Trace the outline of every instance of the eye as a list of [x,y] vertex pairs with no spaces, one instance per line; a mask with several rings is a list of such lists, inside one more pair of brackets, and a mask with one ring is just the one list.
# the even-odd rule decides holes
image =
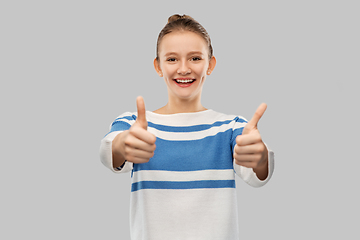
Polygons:
[[169,58],[165,61],[171,62],[175,62],[177,60],[174,58]]
[[191,61],[200,61],[201,59],[201,57],[193,57],[192,56]]

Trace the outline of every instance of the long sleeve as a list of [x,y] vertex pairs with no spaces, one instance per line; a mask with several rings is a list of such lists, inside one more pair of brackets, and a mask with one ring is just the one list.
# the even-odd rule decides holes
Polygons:
[[100,149],[100,159],[103,164],[108,168],[115,173],[122,173],[131,171],[133,167],[133,164],[129,162],[125,162],[124,166],[120,169],[114,169],[113,167],[112,148],[112,142],[115,137],[120,133],[126,130],[128,130],[135,121],[136,117],[134,114],[128,112],[121,115],[111,124],[109,133],[101,140]]

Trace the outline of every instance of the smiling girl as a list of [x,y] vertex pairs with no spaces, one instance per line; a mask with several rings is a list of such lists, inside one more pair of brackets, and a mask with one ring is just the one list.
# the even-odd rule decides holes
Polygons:
[[266,104],[261,104],[249,122],[240,116],[222,114],[206,108],[201,103],[201,94],[206,77],[214,70],[216,63],[209,35],[199,23],[189,16],[173,15],[168,19],[168,23],[159,34],[157,45],[157,55],[154,61],[154,67],[159,76],[164,78],[168,92],[168,101],[166,105],[152,112],[146,111],[143,97],[137,97],[137,113],[126,112],[118,117],[112,124],[109,132],[102,140],[100,150],[101,161],[115,173],[131,172],[132,182],[131,190],[130,221],[131,239],[136,240],[154,239],[158,240],[181,239],[209,240],[214,239],[228,240],[239,239],[235,177],[235,173],[252,187],[260,187],[267,183],[273,173],[273,152],[266,147],[256,126],[266,109]]

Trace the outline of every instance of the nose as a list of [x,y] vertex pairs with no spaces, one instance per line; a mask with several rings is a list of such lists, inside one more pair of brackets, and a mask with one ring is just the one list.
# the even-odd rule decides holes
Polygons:
[[185,75],[191,73],[191,70],[186,61],[182,61],[180,64],[180,65],[177,71],[178,74]]

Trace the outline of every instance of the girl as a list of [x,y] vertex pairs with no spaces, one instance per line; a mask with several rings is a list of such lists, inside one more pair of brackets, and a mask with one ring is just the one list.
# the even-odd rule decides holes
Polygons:
[[154,67],[159,76],[164,78],[168,92],[168,103],[163,107],[152,112],[146,111],[143,98],[137,97],[137,114],[128,112],[121,115],[112,123],[110,131],[102,140],[100,150],[101,161],[114,172],[119,173],[131,171],[132,183],[131,189],[130,222],[131,239],[135,240],[156,239],[154,240],[171,239],[207,239],[232,240],[239,239],[235,184],[235,173],[251,186],[259,187],[267,183],[273,173],[273,153],[264,145],[256,125],[266,109],[266,104],[260,105],[252,119],[248,122],[242,117],[222,114],[206,108],[201,104],[201,92],[207,76],[214,70],[216,63],[209,35],[199,23],[189,16],[172,15],[160,33],[157,42],[157,55],[154,61]]

